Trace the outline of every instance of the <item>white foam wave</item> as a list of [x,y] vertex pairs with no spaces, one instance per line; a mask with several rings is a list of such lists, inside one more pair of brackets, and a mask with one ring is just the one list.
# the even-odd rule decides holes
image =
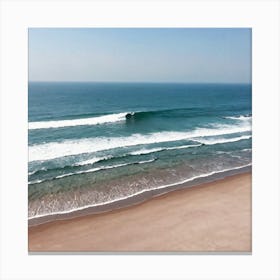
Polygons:
[[65,127],[77,126],[94,125],[123,121],[126,119],[125,117],[127,113],[115,113],[117,114],[112,114],[95,117],[89,118],[74,119],[68,120],[47,121],[34,122],[30,122],[29,124],[29,128],[30,130],[39,129],[58,128]]
[[29,220],[33,220],[31,219],[37,218],[54,215],[72,213],[76,211],[83,210],[92,207],[107,205],[116,202],[125,200],[150,191],[162,189],[179,185],[196,180],[197,179],[203,178],[222,173],[226,172],[240,169],[251,166],[251,162],[250,164],[243,165],[241,166],[214,171],[208,173],[197,175],[187,179],[173,183],[160,186],[149,189],[144,189],[133,194],[123,197],[104,202],[100,203],[93,204],[87,205],[80,207],[64,211],[52,212],[53,213],[34,215],[36,216],[30,217],[27,219]]
[[30,172],[28,172],[28,176],[30,176],[38,172],[39,171],[47,171],[47,168],[44,167],[40,169],[36,169]]
[[110,159],[114,156],[108,156],[106,157],[95,157],[87,160],[81,161],[78,162],[73,165],[77,166],[80,166],[92,164],[105,160]]
[[[68,173],[56,176],[57,177],[51,178],[54,179],[58,179],[71,176],[74,175],[89,173],[97,172],[98,171],[111,169],[125,166],[139,164],[149,163],[154,161],[157,159],[150,159],[152,160],[148,160],[136,162],[126,163],[113,165],[105,166],[98,167],[80,171]],[[32,184],[41,183],[41,182],[50,180],[51,179],[47,179],[45,180],[38,180],[29,182],[29,184]]]
[[73,140],[68,140],[61,142],[52,142],[43,144],[33,145],[29,147],[29,162],[41,160],[48,160],[67,156],[101,151],[124,147],[136,146],[138,145],[158,143],[168,142],[191,139],[199,137],[216,136],[228,134],[247,132],[251,130],[251,126],[246,124],[247,125],[229,126],[218,126],[215,128],[200,128],[187,132],[161,132],[146,134],[136,134],[126,137],[117,137],[107,138],[103,137],[93,138],[88,138]]
[[253,150],[251,149],[242,149],[241,151],[247,152],[251,152]]
[[76,172],[70,173],[65,174],[55,177],[55,179],[66,177],[78,174],[90,173],[99,171],[104,170],[116,168],[130,165],[139,164],[149,163],[155,161],[155,159],[151,159],[151,160],[142,161],[129,163],[117,164],[115,165],[103,166],[90,169]]
[[249,139],[253,138],[252,137],[251,135],[243,135],[243,136],[232,138],[226,138],[212,139],[208,139],[196,138],[196,140],[203,144],[210,145],[226,143],[235,142],[242,140]]
[[129,155],[143,155],[152,153],[157,152],[164,150],[164,148],[155,148],[153,149],[144,149],[129,153]]
[[252,120],[252,116],[244,115],[239,115],[241,116],[236,116],[227,117],[225,118],[229,119],[244,121],[248,121]]
[[131,155],[143,155],[152,153],[157,152],[168,150],[187,149],[185,148],[197,147],[202,145],[200,144],[196,144],[198,145],[185,145],[174,147],[165,147],[150,149],[142,149],[134,152],[128,153]]
[[28,182],[29,185],[34,184],[40,183],[44,181],[43,179],[41,180],[36,180]]

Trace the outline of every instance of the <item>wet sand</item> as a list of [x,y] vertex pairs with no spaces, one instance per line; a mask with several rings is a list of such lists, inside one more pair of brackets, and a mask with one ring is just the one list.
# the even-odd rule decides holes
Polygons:
[[170,192],[137,205],[101,214],[94,214],[61,221],[56,221],[36,226],[29,227],[29,242],[28,246],[30,252],[81,252],[85,251],[98,252],[131,252],[136,251],[157,252],[162,251],[177,252],[251,252],[251,173],[231,176],[224,179],[194,187]]

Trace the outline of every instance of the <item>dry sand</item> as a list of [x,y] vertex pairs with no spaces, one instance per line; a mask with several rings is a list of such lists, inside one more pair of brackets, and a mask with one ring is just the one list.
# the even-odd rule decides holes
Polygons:
[[97,252],[104,251],[109,252],[154,251],[221,252],[251,252],[251,173],[247,173],[230,177],[218,181],[187,189],[175,191],[152,199],[141,204],[101,214],[97,214],[61,221],[57,221],[29,228],[29,251],[33,252],[60,251],[93,251]]

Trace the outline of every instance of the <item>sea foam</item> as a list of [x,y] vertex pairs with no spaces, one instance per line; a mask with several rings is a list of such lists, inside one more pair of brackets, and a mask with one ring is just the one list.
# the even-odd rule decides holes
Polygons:
[[110,114],[96,117],[66,120],[46,121],[34,122],[30,122],[29,125],[29,130],[40,129],[58,128],[67,127],[77,126],[94,125],[123,121],[126,119],[125,117],[127,113],[118,113],[114,114]]
[[127,137],[115,137],[107,138],[103,137],[79,139],[80,140],[66,140],[62,142],[52,142],[34,145],[29,147],[29,162],[43,160],[48,160],[68,156],[95,152],[119,148],[148,144],[168,142],[184,140],[201,137],[216,136],[237,133],[247,132],[251,130],[251,126],[246,124],[247,125],[236,125],[218,126],[215,128],[199,128],[192,131],[186,132],[171,131],[167,132],[161,132],[146,134],[133,134]]
[[233,116],[225,117],[225,118],[234,120],[245,121],[250,121],[252,120],[252,116],[248,115],[242,115],[238,116]]
[[252,136],[250,135],[243,135],[243,136],[231,138],[227,138],[209,139],[197,138],[196,140],[203,144],[210,145],[226,143],[235,142],[242,140],[247,140],[252,138]]
[[189,178],[183,180],[168,184],[157,186],[150,188],[146,188],[134,193],[130,195],[125,195],[125,196],[110,200],[109,201],[92,204],[85,205],[80,207],[74,208],[67,210],[61,211],[57,211],[50,213],[42,214],[38,214],[28,218],[28,220],[33,220],[31,219],[37,218],[54,215],[64,214],[68,213],[72,213],[78,211],[92,207],[107,205],[116,202],[125,200],[136,196],[141,194],[150,192],[154,190],[166,189],[167,188],[172,187],[190,182],[197,180],[197,179],[209,177],[218,174],[241,169],[251,166],[251,164],[247,164],[239,166],[238,166],[221,170],[217,170],[210,172],[202,174],[199,174]]
[[143,149],[139,150],[129,153],[131,155],[142,155],[149,154],[153,153],[158,152],[169,150],[185,149],[195,147],[201,146],[201,144],[198,144],[194,145],[185,145],[173,147],[164,147],[149,149]]
[[49,181],[55,179],[60,179],[62,178],[71,176],[76,175],[88,173],[98,172],[99,171],[111,169],[127,166],[132,165],[142,164],[154,162],[157,159],[155,158],[153,159],[140,161],[136,162],[132,162],[105,166],[98,167],[85,170],[78,171],[64,174],[56,176],[56,177],[43,180],[39,180],[31,181],[29,183],[30,185],[33,184],[41,183],[47,181]]

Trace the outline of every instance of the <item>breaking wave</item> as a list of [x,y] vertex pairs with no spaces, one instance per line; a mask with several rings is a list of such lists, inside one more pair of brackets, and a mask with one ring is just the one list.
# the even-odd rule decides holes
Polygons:
[[115,114],[111,114],[100,116],[89,118],[85,118],[66,120],[46,121],[34,122],[30,122],[29,125],[29,130],[40,129],[58,128],[67,127],[77,126],[94,125],[124,121],[126,118],[127,113],[117,113]]
[[73,155],[83,154],[113,149],[118,148],[135,146],[139,145],[169,142],[184,140],[192,140],[197,138],[230,134],[246,132],[251,131],[251,126],[246,124],[242,126],[238,125],[217,126],[216,128],[200,128],[187,132],[169,131],[171,132],[159,132],[147,134],[133,134],[127,137],[115,137],[107,138],[103,137],[91,138],[87,138],[76,140],[66,140],[62,142],[52,142],[34,145],[29,147],[29,162],[48,160]]

